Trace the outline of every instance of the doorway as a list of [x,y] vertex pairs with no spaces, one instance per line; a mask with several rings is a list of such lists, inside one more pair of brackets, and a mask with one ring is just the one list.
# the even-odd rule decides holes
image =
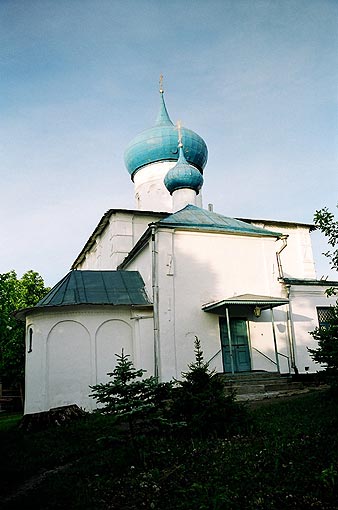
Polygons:
[[232,356],[234,372],[242,372],[251,370],[251,363],[248,336],[247,322],[246,319],[232,318],[229,319],[230,324],[231,342],[229,340],[227,321],[225,318],[220,318],[220,330],[224,372],[232,372],[231,357]]

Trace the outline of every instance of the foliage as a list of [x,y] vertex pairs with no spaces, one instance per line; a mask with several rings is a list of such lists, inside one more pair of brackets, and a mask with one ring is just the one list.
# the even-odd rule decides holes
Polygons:
[[[53,510],[64,508],[87,510],[138,510],[143,508],[159,510],[211,510],[297,510],[338,510],[338,401],[327,397],[322,391],[315,391],[302,396],[264,400],[251,411],[253,426],[247,433],[224,438],[150,437],[144,464],[137,465],[133,448],[121,433],[114,416],[95,413],[71,423],[39,432],[26,434],[9,424],[7,431],[0,431],[1,462],[0,466],[2,510],[24,507],[28,500],[35,510]],[[110,434],[110,442],[100,440]],[[10,502],[5,498],[10,494],[15,495]],[[1,414],[0,424],[7,417]]]
[[[331,317],[327,325],[315,329],[311,334],[318,343],[317,349],[309,349],[310,354],[315,361],[326,367],[326,373],[328,377],[328,381],[333,389],[338,390],[338,304],[331,308]],[[332,250],[323,254],[330,259],[331,268],[338,270],[338,223],[333,214],[326,207],[316,211],[314,218],[316,226],[324,233]],[[337,288],[331,288],[326,291],[328,296],[337,294]]]
[[315,349],[309,349],[310,354],[314,361],[325,366],[328,378],[328,382],[331,384],[332,388],[338,390],[338,306],[331,307],[331,317],[327,325],[315,329],[311,334],[318,343],[318,347]]
[[327,207],[325,207],[320,210],[316,210],[314,217],[315,224],[320,231],[327,237],[327,242],[333,249],[326,252],[324,255],[329,258],[330,262],[331,268],[338,270],[338,221],[335,219],[334,214],[329,211]]
[[159,384],[157,378],[152,376],[144,379],[143,376],[146,371],[142,369],[136,370],[129,359],[129,355],[124,353],[123,348],[121,355],[116,354],[117,362],[113,372],[106,374],[113,379],[106,383],[101,383],[91,387],[94,392],[90,395],[95,398],[99,405],[98,411],[104,414],[111,414],[123,419],[127,420],[133,440],[135,440],[137,435],[136,426],[137,419],[143,421],[154,417],[161,408],[161,404],[166,395],[167,389],[170,385],[166,384]]
[[30,270],[23,275],[21,279],[17,277],[16,271],[11,271],[6,273],[0,274],[0,377],[5,378],[9,384],[16,384],[23,380],[24,376],[25,348],[25,323],[17,321],[14,316],[14,312],[21,308],[32,307],[41,299],[45,296],[49,289],[45,287],[43,279],[37,272]]
[[182,381],[177,381],[178,387],[174,392],[172,408],[173,415],[177,421],[182,421],[186,423],[190,432],[194,435],[203,436],[211,434],[223,435],[237,427],[245,421],[245,412],[243,406],[235,402],[235,394],[226,395],[223,379],[213,372],[209,370],[209,364],[204,361],[199,338],[195,336],[195,362],[188,365],[189,370],[185,373],[181,373],[183,377]]

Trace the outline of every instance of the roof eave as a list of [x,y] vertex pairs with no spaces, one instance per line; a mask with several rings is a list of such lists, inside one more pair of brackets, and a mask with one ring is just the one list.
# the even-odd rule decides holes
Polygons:
[[237,235],[257,237],[263,237],[276,238],[278,239],[284,235],[280,233],[262,232],[258,232],[242,231],[234,229],[220,228],[215,227],[206,225],[185,225],[173,223],[165,223],[157,222],[156,224],[158,228],[169,228],[178,230],[193,231],[215,233],[220,233],[224,234]]
[[149,310],[154,308],[152,303],[144,304],[122,304],[100,303],[66,303],[68,304],[52,305],[47,305],[39,307],[36,306],[18,310],[13,314],[18,320],[23,321],[25,320],[27,315],[38,313],[43,311],[47,311],[51,312],[60,310],[61,309],[67,309],[76,308],[77,310],[81,309],[96,308],[105,308],[110,307],[116,309],[124,308],[131,309],[145,309]]

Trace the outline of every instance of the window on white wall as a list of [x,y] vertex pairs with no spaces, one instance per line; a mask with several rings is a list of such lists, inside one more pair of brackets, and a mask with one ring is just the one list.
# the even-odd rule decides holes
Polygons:
[[28,353],[30,353],[32,352],[33,342],[33,329],[30,327],[28,331]]
[[333,319],[333,311],[331,307],[317,307],[317,311],[318,321],[320,327],[326,327],[329,325],[329,321]]

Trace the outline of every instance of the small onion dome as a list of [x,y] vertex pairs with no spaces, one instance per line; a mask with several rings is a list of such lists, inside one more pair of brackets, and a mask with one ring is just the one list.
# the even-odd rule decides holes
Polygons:
[[[132,179],[134,174],[142,167],[149,164],[161,161],[177,161],[179,156],[177,146],[177,130],[173,124],[168,114],[164,100],[163,91],[160,94],[161,98],[160,109],[156,121],[155,126],[142,132],[133,139],[128,145],[124,153],[125,164]],[[206,164],[208,155],[207,147],[203,139],[193,131],[186,128],[182,128],[182,140],[184,147],[184,154],[188,162],[196,167],[202,172]]]
[[203,177],[199,170],[189,164],[186,160],[184,155],[184,151],[181,146],[179,149],[179,158],[177,163],[174,167],[169,170],[164,179],[164,183],[170,194],[179,189],[192,189],[198,194],[203,184]]

